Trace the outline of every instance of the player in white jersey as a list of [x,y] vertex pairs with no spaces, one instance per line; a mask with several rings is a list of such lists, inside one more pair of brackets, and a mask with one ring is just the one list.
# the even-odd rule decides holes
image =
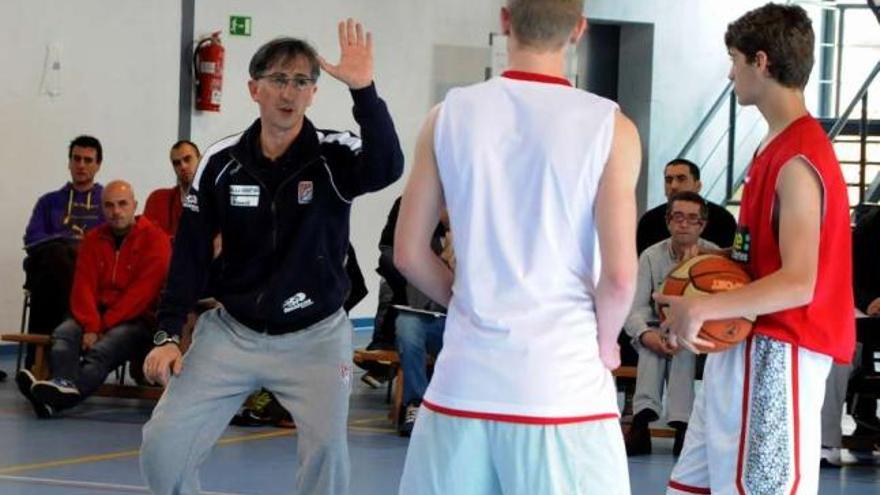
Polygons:
[[[636,129],[613,102],[571,87],[563,77],[565,44],[577,42],[586,28],[582,0],[509,0],[501,10],[502,29],[508,36],[509,71],[484,83],[450,91],[443,103],[431,111],[418,139],[414,167],[404,194],[396,235],[395,261],[410,283],[449,309],[442,350],[413,432],[400,489],[401,494],[630,494],[630,489],[611,370],[620,364],[616,340],[632,301],[636,275],[635,234],[636,211],[634,190],[639,168],[640,148]],[[448,207],[457,261],[454,275],[430,249],[429,239],[443,206]]]

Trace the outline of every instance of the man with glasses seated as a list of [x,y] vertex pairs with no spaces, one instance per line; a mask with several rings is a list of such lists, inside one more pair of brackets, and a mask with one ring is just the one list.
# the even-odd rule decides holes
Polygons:
[[[282,406],[292,414],[298,428],[296,494],[348,494],[350,467],[347,442],[347,423],[352,370],[352,327],[343,307],[351,285],[344,267],[348,247],[351,204],[356,197],[387,187],[402,175],[404,160],[392,119],[373,82],[373,38],[351,19],[339,24],[340,64],[326,63],[309,44],[295,38],[278,38],[261,46],[250,61],[248,90],[259,109],[259,118],[242,133],[225,138],[207,149],[194,179],[177,231],[168,281],[161,301],[155,346],[144,363],[145,377],[168,386],[144,429],[140,465],[152,494],[199,493],[198,468],[248,394],[262,387],[272,391]],[[316,82],[321,68],[349,88],[361,134],[317,129],[305,115],[317,92]],[[184,362],[178,347],[181,327],[205,285],[212,256],[212,240],[219,232],[222,236],[221,268],[211,281],[211,294],[223,305],[200,315]]]
[[631,429],[625,438],[627,454],[631,456],[649,454],[651,450],[649,423],[658,419],[662,410],[663,387],[666,381],[667,399],[666,420],[676,431],[673,453],[677,456],[681,449],[694,400],[694,384],[696,356],[688,350],[671,345],[664,331],[659,329],[659,320],[651,294],[658,290],[668,274],[678,263],[697,254],[700,249],[719,249],[715,244],[700,238],[707,226],[709,212],[706,201],[695,192],[686,191],[674,194],[666,205],[666,226],[670,237],[647,248],[639,257],[637,288],[632,308],[624,327],[638,353],[637,377],[633,406],[634,415]]

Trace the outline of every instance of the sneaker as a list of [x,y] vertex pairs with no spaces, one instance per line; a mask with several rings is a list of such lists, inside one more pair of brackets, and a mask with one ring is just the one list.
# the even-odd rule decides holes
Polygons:
[[367,372],[362,375],[360,380],[369,387],[373,389],[377,389],[383,386],[384,380],[376,376],[370,372]]
[[53,417],[54,411],[52,407],[37,400],[31,392],[32,387],[37,381],[33,374],[29,370],[23,369],[16,374],[15,379],[17,386],[24,397],[30,402],[37,417],[43,419],[47,419]]
[[77,387],[71,382],[65,379],[59,378],[54,378],[49,380],[35,382],[31,388],[31,392],[38,401],[50,405],[56,410],[70,408],[77,404],[81,399],[81,395]]
[[243,406],[236,415],[230,420],[230,424],[236,426],[250,427],[255,426],[267,426],[272,425],[272,419],[265,416],[262,416],[257,412],[252,409]]
[[231,419],[230,424],[237,426],[274,426],[292,429],[296,427],[294,422],[290,414],[277,400],[271,393],[263,389],[251,394],[240,409],[238,413]]
[[411,402],[405,409],[404,420],[399,429],[400,436],[405,437],[410,437],[417,418],[419,407],[419,403],[415,402]]
[[820,468],[840,468],[842,465],[840,448],[828,447],[822,446],[821,451]]

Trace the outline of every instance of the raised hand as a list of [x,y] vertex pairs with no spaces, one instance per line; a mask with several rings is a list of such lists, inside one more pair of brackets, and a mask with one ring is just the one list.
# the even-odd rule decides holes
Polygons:
[[345,21],[338,22],[338,34],[341,53],[340,60],[336,66],[319,56],[320,67],[333,77],[347,85],[352,89],[360,89],[369,86],[373,80],[373,45],[371,32],[364,32],[363,25],[350,18]]

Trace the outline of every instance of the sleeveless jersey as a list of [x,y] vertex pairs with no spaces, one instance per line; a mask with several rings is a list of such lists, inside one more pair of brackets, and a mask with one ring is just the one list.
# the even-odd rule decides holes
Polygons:
[[854,302],[852,284],[851,236],[846,185],[835,153],[823,129],[813,117],[806,115],[793,122],[754,157],[746,177],[733,258],[745,262],[753,278],[762,278],[780,269],[782,265],[774,213],[776,207],[776,191],[780,170],[792,159],[798,156],[811,165],[821,182],[823,197],[823,212],[819,242],[818,272],[812,301],[806,305],[758,317],[754,332],[833,357],[836,362],[846,363],[852,360],[855,339]]
[[444,336],[444,345],[424,400],[425,406],[445,414],[525,423],[554,424],[618,417],[615,381],[599,360],[593,295],[599,272],[599,257],[594,211],[597,187],[611,149],[616,103],[569,86],[566,80],[522,72],[507,72],[504,76],[465,88],[451,89],[440,108],[435,126],[434,149],[451,224],[457,265]]

